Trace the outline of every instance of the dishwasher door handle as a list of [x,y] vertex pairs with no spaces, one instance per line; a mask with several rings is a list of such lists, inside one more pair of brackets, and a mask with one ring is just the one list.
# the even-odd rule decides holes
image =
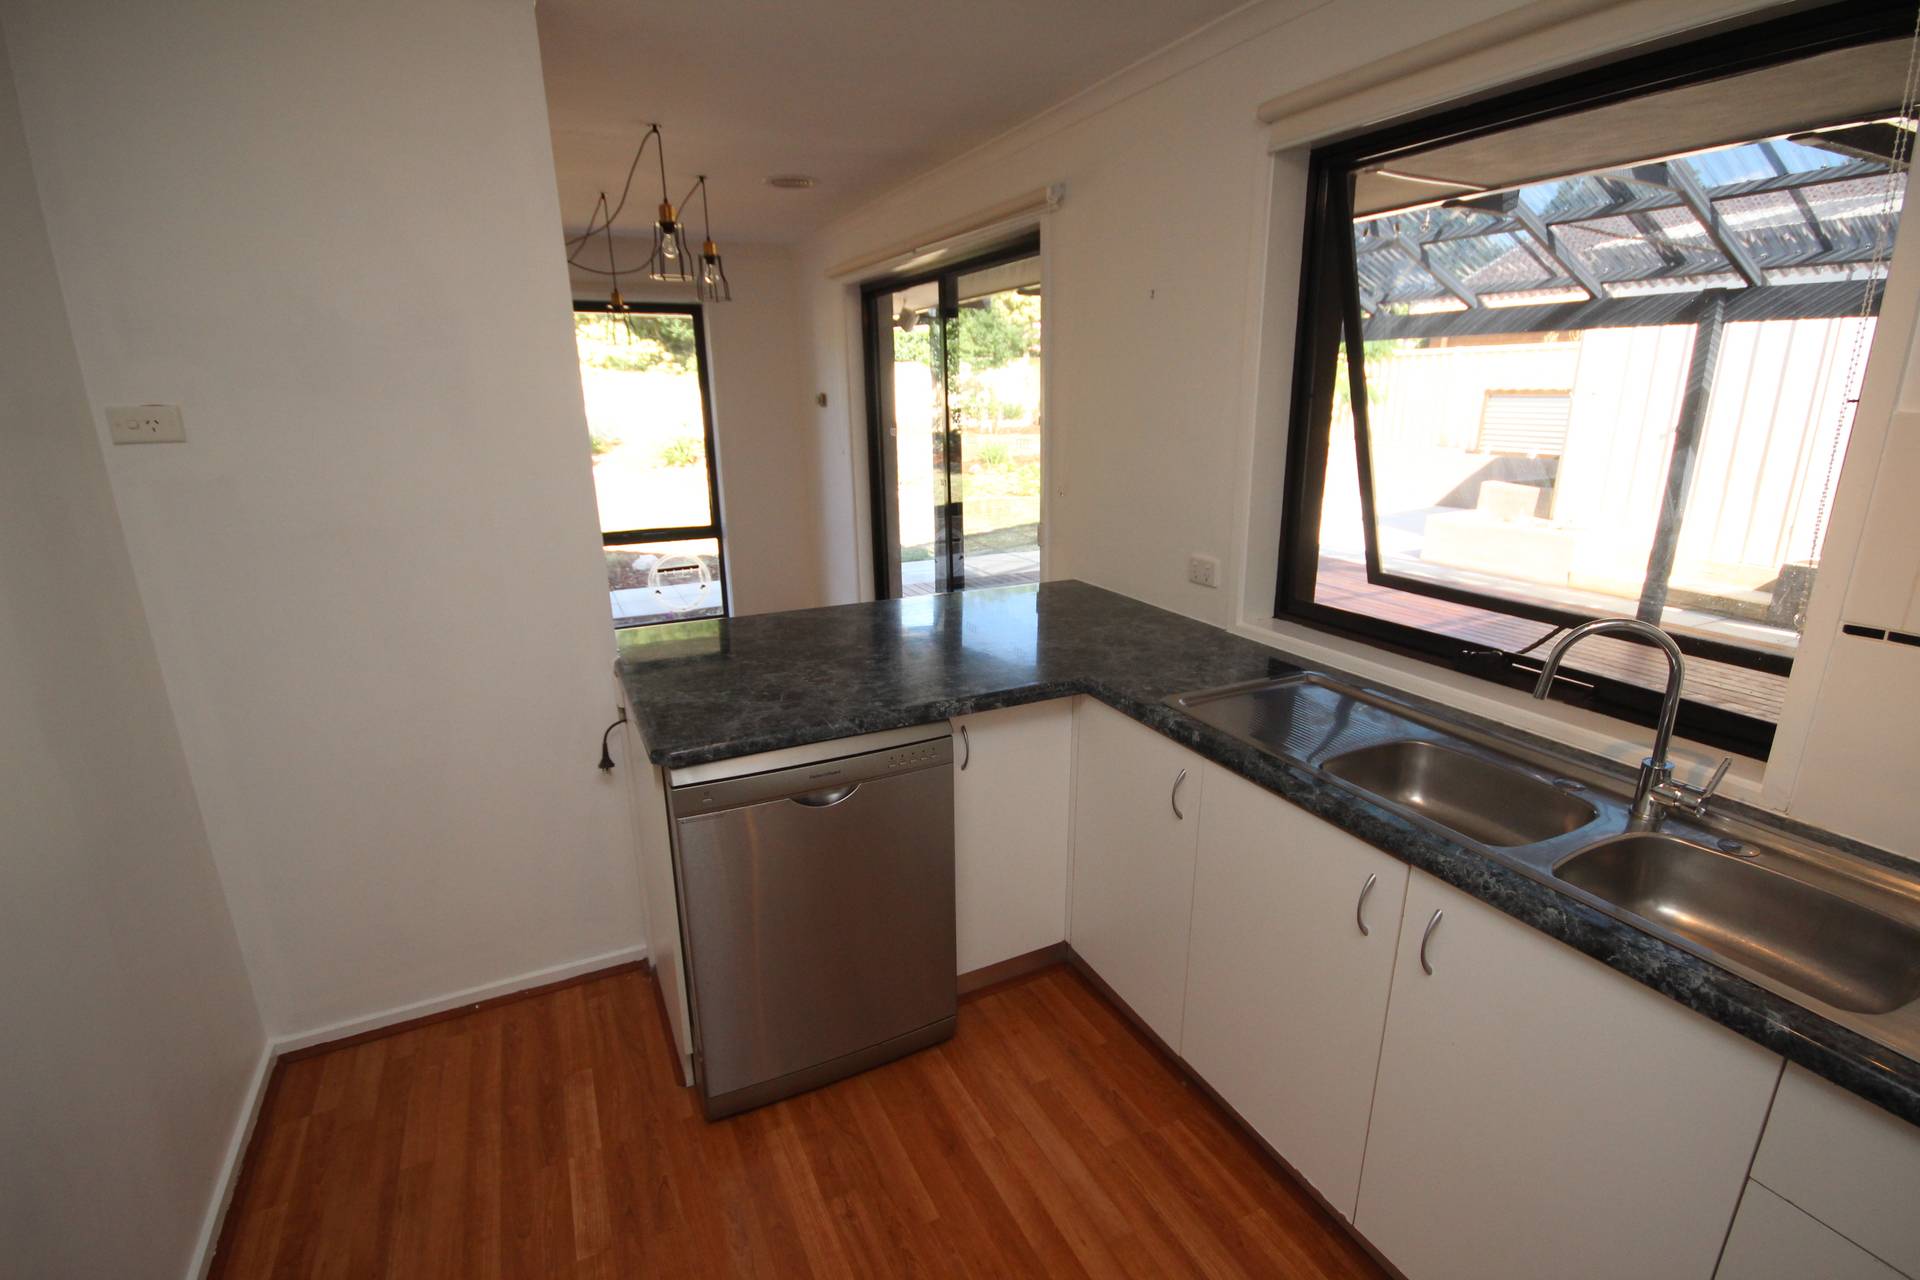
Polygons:
[[827,808],[832,807],[850,798],[859,790],[860,784],[858,782],[789,797],[792,803],[811,808]]

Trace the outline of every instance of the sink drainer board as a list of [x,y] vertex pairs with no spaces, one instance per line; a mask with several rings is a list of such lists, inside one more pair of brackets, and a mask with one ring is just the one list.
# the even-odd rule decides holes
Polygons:
[[1309,765],[1370,746],[1410,739],[1435,740],[1440,736],[1422,724],[1362,698],[1357,690],[1336,687],[1309,673],[1250,689],[1237,687],[1177,698],[1175,704],[1188,715],[1245,741]]
[[1461,740],[1369,700],[1363,692],[1307,674],[1257,687],[1216,691],[1175,700],[1191,716],[1253,744],[1316,768],[1377,798],[1489,847],[1507,848],[1538,843],[1582,828],[1598,817],[1595,807],[1554,784],[1520,761],[1477,754]]

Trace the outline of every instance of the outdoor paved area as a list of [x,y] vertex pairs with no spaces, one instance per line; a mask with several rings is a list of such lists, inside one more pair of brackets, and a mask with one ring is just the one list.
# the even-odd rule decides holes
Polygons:
[[[965,586],[970,589],[1037,583],[1040,579],[1040,555],[1037,547],[1016,550],[968,555],[965,560]],[[935,573],[933,560],[904,563],[901,567],[902,591],[903,596],[935,594]]]
[[719,582],[712,582],[703,590],[690,586],[668,586],[659,591],[643,587],[609,591],[611,611],[616,627],[721,616],[722,610]]
[[[1460,509],[1434,506],[1397,513],[1379,519],[1380,549],[1383,563],[1389,572],[1437,580],[1445,584],[1497,596],[1520,589],[1539,601],[1579,613],[1632,615],[1637,601],[1630,597],[1565,586],[1558,587],[1455,566],[1422,565],[1425,523],[1433,516],[1455,513]],[[1755,648],[1791,652],[1794,636],[1776,626],[1702,609],[1668,605],[1665,625],[1700,636]],[[1324,537],[1321,544],[1323,564],[1337,561],[1358,570],[1364,562],[1364,548],[1355,537],[1348,546]],[[1676,587],[1685,588],[1690,583],[1676,580]]]
[[[1364,564],[1322,557],[1314,599],[1319,603],[1508,650],[1521,649],[1549,631],[1548,624],[1493,614],[1464,605],[1374,586],[1367,581]],[[1686,695],[1690,698],[1777,723],[1786,691],[1786,678],[1696,658],[1688,658]],[[1584,641],[1569,657],[1570,666],[1658,690],[1666,686],[1666,660],[1645,646],[1600,635]]]

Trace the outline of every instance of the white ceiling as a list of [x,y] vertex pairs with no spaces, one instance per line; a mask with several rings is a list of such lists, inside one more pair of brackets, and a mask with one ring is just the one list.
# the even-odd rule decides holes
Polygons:
[[[635,147],[650,120],[663,124],[671,199],[678,201],[700,172],[708,173],[717,241],[793,241],[873,196],[1023,120],[1243,4],[1245,0],[967,0],[922,5],[894,0],[708,0],[668,5],[616,0],[538,0],[537,15],[563,216],[570,234],[583,229],[601,189],[616,201]],[[659,197],[658,167],[650,147],[619,225],[644,228]],[[820,180],[813,191],[781,191],[765,185],[775,173],[805,173]],[[701,232],[698,208],[684,212],[696,238]]]

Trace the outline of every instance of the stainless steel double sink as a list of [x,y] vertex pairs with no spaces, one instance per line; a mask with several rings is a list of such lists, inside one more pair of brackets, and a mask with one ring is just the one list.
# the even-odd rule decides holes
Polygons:
[[1596,807],[1576,794],[1577,782],[1547,782],[1525,771],[1427,739],[1408,739],[1359,748],[1330,759],[1323,768],[1326,774],[1483,845],[1504,848],[1536,844],[1582,829],[1599,817]]
[[1629,821],[1628,783],[1612,774],[1315,673],[1178,695],[1168,703],[1198,720],[1454,838],[1503,864],[1911,1056],[1920,1056],[1920,875],[1721,812],[1670,817],[1655,831],[1638,829]]

